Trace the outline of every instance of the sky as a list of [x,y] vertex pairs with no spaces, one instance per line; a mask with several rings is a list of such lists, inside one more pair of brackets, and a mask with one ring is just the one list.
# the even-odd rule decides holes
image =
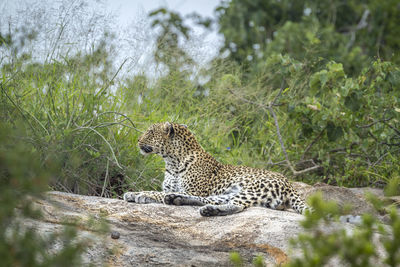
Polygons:
[[[100,0],[88,0],[87,2],[96,6],[100,3],[104,4],[111,11],[115,11],[118,16],[119,23],[122,25],[129,24],[136,15],[141,14],[146,14],[152,10],[162,7],[167,7],[167,8],[178,12],[184,15],[195,12],[205,16],[212,16],[215,8],[220,2],[220,0]],[[18,8],[29,8],[31,4],[41,0],[0,0],[0,8],[5,7],[13,12]],[[56,3],[60,1],[52,1]]]
[[119,16],[119,21],[121,25],[125,25],[130,23],[133,17],[139,13],[147,13],[153,10],[161,7],[165,7],[181,14],[184,15],[194,12],[196,12],[204,16],[208,16],[209,17],[213,16],[214,9],[220,2],[220,0],[108,0],[105,5],[117,13]]
[[[152,55],[154,51],[156,35],[156,31],[150,27],[150,21],[147,16],[150,11],[163,7],[179,13],[183,16],[195,12],[205,17],[214,17],[214,10],[221,0],[86,0],[89,9],[104,14],[111,14],[109,24],[112,31],[117,33],[118,53],[118,63],[122,62],[125,58],[129,58],[130,62],[125,69],[128,72],[157,72],[157,68],[154,64]],[[77,6],[81,0],[60,0],[56,1],[46,0],[0,0],[0,31],[7,27],[9,19],[30,24],[43,26],[42,32],[46,32],[40,39],[41,45],[33,44],[34,48],[41,47],[43,51],[50,51],[55,44],[49,41],[57,38],[58,25],[60,20],[66,12],[67,7],[73,4]],[[197,62],[203,65],[212,59],[218,52],[223,40],[215,29],[209,33],[199,28],[194,28],[192,39],[181,44]],[[71,26],[70,35],[64,38],[80,39],[75,44],[81,43],[86,46],[88,37],[95,38],[96,31],[90,32],[85,32],[76,26]],[[77,24],[87,25],[91,22],[90,14],[86,11],[85,15],[73,17],[71,24]],[[62,5],[64,5],[64,11],[60,11]],[[97,32],[100,32],[101,28],[97,26]],[[40,56],[40,51],[36,54]],[[40,14],[34,16],[31,14]]]

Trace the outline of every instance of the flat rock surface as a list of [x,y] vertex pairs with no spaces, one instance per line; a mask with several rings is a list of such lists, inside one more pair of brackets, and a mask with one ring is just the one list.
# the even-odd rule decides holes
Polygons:
[[[289,248],[289,240],[303,231],[299,223],[304,217],[292,211],[279,211],[258,207],[253,207],[235,215],[220,217],[201,217],[199,213],[199,207],[183,206],[171,206],[159,204],[142,204],[128,203],[123,200],[84,196],[58,192],[48,192],[45,199],[35,200],[35,205],[41,209],[44,216],[39,222],[31,220],[26,223],[32,225],[40,232],[46,234],[62,228],[65,222],[74,222],[80,226],[78,232],[79,238],[89,240],[91,245],[84,257],[84,261],[95,265],[126,266],[230,266],[229,256],[232,251],[238,251],[249,266],[253,258],[258,255],[264,256],[267,266],[283,263],[287,261],[289,255],[295,255],[300,252]],[[363,199],[363,190],[353,190],[345,188],[322,185],[314,187],[300,183],[295,183],[295,187],[305,196],[319,190],[323,192],[324,198],[357,205],[356,209],[358,213],[373,211]],[[109,223],[110,231],[105,235],[99,235],[95,226],[91,226],[90,221],[99,221],[102,217]],[[351,229],[352,225],[345,223],[345,227]]]

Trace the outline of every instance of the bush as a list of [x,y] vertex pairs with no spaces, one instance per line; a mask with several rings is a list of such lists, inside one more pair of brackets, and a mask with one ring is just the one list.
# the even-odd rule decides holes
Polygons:
[[[32,199],[42,197],[42,193],[48,189],[48,184],[52,176],[56,176],[58,164],[49,156],[46,161],[40,161],[39,153],[33,146],[26,143],[27,136],[17,127],[0,122],[0,226],[2,230],[0,234],[0,248],[1,266],[81,266],[81,255],[87,244],[76,239],[75,229],[67,226],[64,231],[53,233],[49,236],[44,237],[38,234],[34,226],[30,226],[24,221],[41,218],[40,212],[34,208]],[[61,244],[60,249],[56,251],[53,250],[56,244]],[[17,126],[20,124],[15,122]]]
[[[287,266],[323,266],[334,261],[332,260],[340,261],[340,265],[347,266],[398,266],[400,263],[400,217],[395,207],[391,207],[389,210],[390,219],[387,225],[382,223],[371,214],[363,214],[361,225],[357,225],[353,231],[348,231],[337,226],[339,222],[337,219],[341,213],[336,204],[332,202],[328,203],[322,200],[321,195],[316,195],[310,198],[310,203],[316,212],[306,214],[305,220],[302,223],[305,233],[292,240],[292,246],[302,249],[302,257],[291,259]],[[324,231],[332,222],[336,218],[336,229],[331,231]],[[374,197],[370,196],[371,200],[375,206],[381,205],[380,201]],[[380,233],[380,239],[375,235]]]

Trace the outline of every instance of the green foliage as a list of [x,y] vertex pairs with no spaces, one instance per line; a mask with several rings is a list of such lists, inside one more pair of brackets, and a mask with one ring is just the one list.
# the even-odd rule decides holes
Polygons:
[[386,187],[385,188],[384,192],[386,196],[391,196],[400,195],[400,175],[399,177],[398,173],[394,173],[391,175],[393,176],[388,179],[388,183]]
[[263,257],[259,255],[260,256],[257,256],[254,258],[252,264],[253,262],[253,266],[258,267],[262,267],[266,266],[264,260],[264,258]]
[[317,176],[325,182],[349,186],[362,186],[374,184],[385,184],[398,174],[399,158],[398,130],[400,118],[399,109],[399,91],[394,89],[400,85],[398,66],[389,62],[375,61],[370,67],[366,67],[358,77],[349,77],[341,64],[332,61],[321,65],[312,71],[308,64],[301,62],[290,57],[277,54],[269,56],[258,76],[250,81],[241,80],[240,70],[233,74],[215,73],[213,78],[203,86],[210,88],[210,95],[206,101],[211,103],[207,108],[211,114],[218,113],[219,120],[224,122],[225,127],[235,126],[227,134],[230,140],[227,146],[231,147],[230,156],[239,158],[244,162],[249,158],[248,164],[265,168],[265,162],[280,162],[283,158],[282,148],[278,142],[274,118],[267,109],[268,103],[275,101],[274,108],[288,156],[298,170],[317,165],[321,167],[315,172],[303,176],[308,182]]
[[[305,220],[301,223],[306,231],[291,241],[293,246],[298,247],[302,250],[302,256],[298,258],[294,258],[285,266],[323,266],[329,263],[334,263],[347,266],[398,266],[400,263],[400,220],[399,215],[395,207],[390,208],[390,219],[388,225],[383,224],[371,214],[363,214],[361,225],[357,225],[353,231],[347,230],[338,226],[338,222],[335,223],[335,228],[330,225],[334,223],[332,219],[338,218],[342,213],[336,204],[332,202],[326,203],[319,194],[310,198],[310,203],[315,212],[306,214]],[[372,201],[376,207],[380,201],[373,197]],[[380,233],[379,240],[374,233]]]
[[[233,266],[238,267],[246,266],[245,265],[245,263],[243,259],[240,254],[241,253],[235,252],[231,252],[230,255],[230,260]],[[257,267],[261,267],[266,266],[264,260],[263,256],[259,255],[255,257],[254,256],[252,263],[253,266]]]
[[[1,266],[64,266],[81,266],[81,255],[87,244],[76,239],[75,229],[67,226],[64,231],[53,233],[45,237],[38,234],[34,226],[30,226],[29,220],[40,218],[40,212],[34,208],[32,198],[40,198],[42,193],[48,189],[48,181],[57,174],[58,165],[50,155],[45,161],[41,161],[37,150],[25,141],[28,138],[20,128],[20,123],[16,121],[14,126],[0,122],[0,226],[2,230],[0,234],[0,248]],[[55,246],[60,249],[54,250]]]
[[149,13],[149,17],[154,19],[150,25],[154,28],[161,28],[157,38],[157,48],[154,54],[155,62],[164,64],[170,72],[178,72],[183,71],[189,66],[193,64],[192,58],[188,55],[186,51],[181,48],[179,44],[179,36],[182,36],[185,40],[189,40],[189,28],[183,24],[183,20],[176,12],[169,11],[164,8],[161,8]]
[[230,259],[232,263],[235,267],[239,267],[243,266],[243,260],[239,253],[237,252],[231,252],[230,255]]
[[[157,177],[154,169],[145,170],[136,168],[138,164],[144,165],[145,159],[138,157],[138,152],[134,141],[140,133],[131,119],[121,112],[124,100],[115,95],[112,91],[115,75],[107,48],[108,39],[104,37],[90,53],[79,53],[51,63],[40,63],[34,62],[28,57],[15,55],[10,61],[5,61],[1,68],[0,86],[1,120],[13,124],[17,120],[24,121],[27,138],[43,161],[52,156],[61,162],[59,176],[50,178],[50,184],[53,189],[76,193],[111,197],[116,195],[120,195],[127,190],[128,184],[137,182],[137,187],[159,187],[159,180],[151,181],[142,179],[143,175]],[[131,176],[138,179],[130,180]]]
[[400,11],[396,7],[399,2],[395,0],[382,2],[377,0],[365,1],[356,0],[320,1],[310,0],[292,1],[234,0],[232,1],[224,1],[216,8],[219,31],[225,38],[223,47],[221,51],[228,51],[231,59],[247,66],[257,73],[259,67],[251,68],[255,63],[262,62],[272,53],[281,53],[288,54],[295,59],[305,61],[318,57],[343,63],[348,73],[357,74],[369,62],[371,58],[377,56],[385,60],[392,60],[399,63],[399,56],[396,52],[400,45],[399,30],[395,25],[399,25]]

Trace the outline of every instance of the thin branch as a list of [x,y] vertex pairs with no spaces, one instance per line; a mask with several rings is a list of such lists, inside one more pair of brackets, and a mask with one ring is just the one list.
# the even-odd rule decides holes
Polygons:
[[292,171],[294,176],[296,176],[307,172],[316,170],[321,168],[321,166],[317,165],[313,166],[299,171],[293,170]]
[[124,65],[128,60],[130,58],[126,58],[122,63],[109,82],[100,90],[99,91],[96,95],[96,97],[100,95],[101,95],[101,93],[109,87],[118,74],[121,70]]
[[51,135],[50,134],[43,124],[32,114],[30,112],[26,111],[27,113],[28,114],[38,123],[47,134],[47,135]]
[[121,169],[123,169],[119,163],[116,157],[113,149],[111,145],[101,133],[91,127],[78,127],[78,128],[74,130],[78,130],[87,129],[94,132],[103,139],[103,141],[107,144],[110,149],[111,153],[116,165]]
[[380,142],[380,144],[383,144],[389,146],[400,146],[400,143],[394,143]]
[[356,125],[357,128],[368,128],[380,122],[384,122],[385,123],[387,121],[389,121],[394,118],[386,118],[388,119],[384,119],[376,121],[373,122],[365,125]]
[[103,197],[105,190],[107,182],[109,171],[109,160],[107,160],[106,170],[105,179],[104,177],[104,182],[101,194],[101,197]]
[[274,120],[278,138],[281,146],[281,148],[285,156],[285,159],[288,166],[292,172],[294,176],[295,176],[311,171],[321,168],[321,166],[317,165],[298,171],[295,169],[293,165],[289,159],[285,146],[283,142],[282,137],[280,131],[279,124],[275,113],[272,107],[270,105],[268,108]]
[[280,90],[277,95],[276,95],[274,99],[270,104],[270,106],[274,106],[277,105],[276,102],[281,95],[283,91],[284,87],[284,79],[282,79],[281,86],[280,85]]
[[[120,124],[132,129],[133,129],[141,133],[143,133],[144,132],[136,128],[136,126],[130,118],[124,114],[114,111],[107,111],[98,114],[94,117],[87,121],[88,122],[83,123],[83,127],[87,125],[92,122],[93,122],[94,119],[106,114],[116,114],[125,118],[125,120],[121,121],[120,122],[120,123],[114,123],[116,124]],[[130,127],[124,124],[121,123],[127,120],[128,120],[132,126],[133,127]]]
[[368,131],[368,135],[371,136],[376,142],[380,141],[370,132],[372,131]]
[[400,135],[400,130],[397,129],[385,121],[383,123],[390,128],[394,130],[397,134],[398,135]]
[[283,165],[281,164],[286,163],[286,160],[281,161],[277,162],[272,162],[270,159],[266,164],[271,166],[278,165]]
[[267,108],[267,106],[254,102],[242,97],[237,94],[232,90],[228,88],[229,91],[238,98],[244,102],[254,105],[255,105],[263,109],[264,110],[268,109]]
[[321,138],[325,130],[325,127],[312,141],[306,148],[303,153],[300,159],[300,160],[304,160],[305,155],[307,154],[314,144],[316,144]]
[[[388,155],[391,153],[390,151],[389,151],[385,153],[378,158],[377,161],[372,164],[372,167],[374,167],[380,162]],[[400,151],[400,148],[391,152],[393,153],[397,151]]]
[[36,135],[36,130],[33,126],[30,121],[25,115],[23,110],[15,103],[13,99],[9,96],[4,88],[2,83],[0,83],[0,86],[3,92],[9,100],[15,107],[18,110],[22,116],[28,123],[30,127]]
[[271,114],[274,120],[275,125],[278,138],[279,141],[283,152],[287,163],[289,167],[292,171],[294,174],[295,170],[290,161],[288,157],[288,155],[284,144],[282,138],[280,131],[280,129],[276,115],[272,107],[267,107],[267,108]]
[[[336,148],[329,151],[329,153],[335,153],[343,151],[345,151],[348,149],[345,147],[338,147],[340,148]],[[358,142],[352,142],[350,145],[350,149],[351,149],[355,146],[361,144]]]
[[346,49],[349,49],[354,44],[356,37],[356,32],[359,30],[364,28],[368,26],[367,19],[370,13],[369,9],[365,9],[363,14],[357,26],[355,27],[349,32],[351,37],[350,40],[346,46]]

